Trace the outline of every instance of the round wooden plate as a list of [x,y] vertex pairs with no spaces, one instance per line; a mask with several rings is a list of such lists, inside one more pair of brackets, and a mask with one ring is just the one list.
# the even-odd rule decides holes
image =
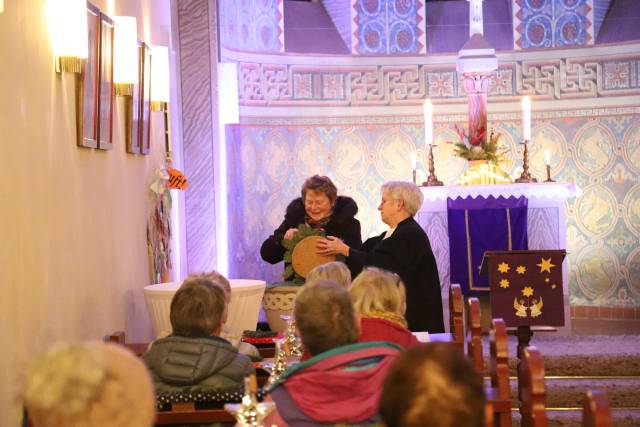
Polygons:
[[317,254],[316,244],[320,240],[324,238],[320,236],[310,236],[301,240],[295,247],[292,253],[292,265],[294,269],[300,276],[304,277],[314,268],[319,265],[325,264],[329,262],[335,261],[335,255],[328,255],[328,256]]

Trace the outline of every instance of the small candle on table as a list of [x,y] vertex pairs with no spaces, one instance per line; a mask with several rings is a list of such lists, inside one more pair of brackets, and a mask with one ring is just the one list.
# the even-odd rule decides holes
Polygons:
[[544,157],[545,165],[550,166],[551,157],[550,150],[546,149],[544,151]]

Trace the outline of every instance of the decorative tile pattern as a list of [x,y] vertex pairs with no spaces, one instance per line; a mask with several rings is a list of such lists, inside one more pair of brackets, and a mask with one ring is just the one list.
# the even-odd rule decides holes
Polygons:
[[284,39],[283,0],[219,0],[220,20],[220,40],[223,47],[245,51],[264,52],[284,52]]
[[[440,66],[436,69],[422,65],[303,66],[294,64],[273,64],[240,62],[239,67],[239,101],[241,105],[292,106],[298,104],[306,106],[372,106],[421,105],[427,97],[435,99],[464,99],[467,95],[453,64]],[[566,58],[529,61],[504,62],[492,75],[488,96],[491,102],[512,102],[514,96],[530,95],[542,100],[569,100],[579,98],[598,98],[625,95],[640,95],[640,54],[632,57],[615,59],[581,58]]]
[[352,9],[353,34],[352,41],[352,54],[426,54],[426,37],[424,29],[425,6],[423,0],[353,0]]
[[594,33],[593,0],[513,0],[514,49],[546,48],[589,45],[594,43]]
[[[346,194],[357,200],[364,239],[385,230],[377,211],[380,184],[389,179],[410,179],[410,153],[417,149],[418,173],[426,177],[426,155],[422,125],[418,120],[410,122],[404,117],[392,117],[386,124],[371,120],[349,125],[328,124],[317,118],[308,125],[238,125],[229,143],[229,161],[240,166],[230,169],[230,211],[234,212],[230,232],[232,276],[261,278],[272,281],[278,280],[282,271],[282,265],[270,266],[259,258],[259,245],[281,221],[287,203],[298,194],[304,178],[314,173],[327,174],[335,180],[341,194]],[[638,181],[640,151],[640,114],[564,118],[534,119],[531,149],[531,169],[538,178],[543,176],[544,149],[551,152],[552,177],[559,181],[573,181],[583,189],[582,196],[567,201],[567,248],[571,279],[569,284],[571,304],[580,305],[640,306],[640,188]],[[438,122],[434,128],[436,173],[447,184],[455,183],[467,168],[465,162],[451,155],[451,142],[455,137],[452,122]],[[544,209],[532,209],[529,218],[531,248],[556,248],[559,244],[553,236],[559,225],[552,219],[557,217]],[[505,147],[511,152],[504,168],[512,176],[519,175],[521,168],[521,148],[515,144],[520,134],[520,120],[516,117],[488,124],[502,134]],[[448,283],[448,243],[445,218],[419,217],[419,221],[425,225],[435,251],[443,283]]]

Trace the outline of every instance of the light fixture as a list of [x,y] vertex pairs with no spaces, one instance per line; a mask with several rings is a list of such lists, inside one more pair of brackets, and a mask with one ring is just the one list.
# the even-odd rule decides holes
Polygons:
[[136,18],[127,16],[114,16],[114,78],[115,94],[119,97],[123,98],[124,107],[125,147],[131,147],[132,143],[133,117],[133,87],[138,82],[139,72],[138,68],[139,64],[139,56],[137,38],[137,31]]
[[4,9],[4,0],[0,0],[0,13],[2,13]]
[[56,72],[68,72],[81,73],[85,61],[88,56],[87,4],[86,0],[48,0],[48,11],[49,29],[52,46],[56,61]]
[[164,111],[165,149],[166,161],[171,164],[172,158],[172,151],[170,134],[169,115],[170,88],[169,79],[169,67],[168,48],[165,46],[151,46],[151,93],[150,98],[152,111]]

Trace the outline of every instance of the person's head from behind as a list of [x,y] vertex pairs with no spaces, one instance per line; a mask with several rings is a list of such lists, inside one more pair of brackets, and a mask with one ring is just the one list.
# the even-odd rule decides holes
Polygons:
[[431,343],[410,348],[400,355],[390,368],[386,376],[380,401],[380,413],[386,427],[484,427],[485,402],[482,379],[474,370],[470,363],[459,350],[449,343]]
[[338,261],[334,261],[317,266],[310,271],[306,276],[306,283],[310,284],[316,281],[323,279],[330,280],[346,288],[349,288],[351,281],[351,273],[347,266],[343,263]]
[[231,285],[229,280],[225,276],[214,270],[206,273],[193,273],[189,275],[187,279],[198,278],[204,278],[210,280],[220,287],[225,291],[227,304],[230,303],[231,297]]
[[381,190],[381,201],[378,209],[381,213],[381,219],[386,224],[393,227],[406,218],[415,216],[422,205],[424,198],[421,189],[411,182],[397,181],[391,181],[382,185]]
[[359,332],[354,311],[348,291],[337,283],[327,280],[318,280],[311,286],[306,286],[296,295],[294,314],[298,331],[304,347],[314,356],[334,348],[357,342]]
[[141,360],[127,350],[117,345],[94,342],[82,344],[59,345],[51,349],[33,361],[26,377],[23,397],[32,427],[144,427],[152,425],[155,417],[155,394],[149,374]]
[[337,188],[330,178],[326,176],[314,175],[305,180],[301,189],[301,195],[305,208],[305,212],[312,220],[317,221],[329,216],[337,199]]
[[374,267],[366,267],[354,280],[351,285],[350,292],[355,311],[359,315],[367,317],[371,317],[381,313],[392,313],[400,316],[404,316],[406,309],[406,305],[405,286],[398,275],[389,271]]
[[204,337],[214,335],[219,335],[227,316],[227,305],[226,294],[221,286],[204,277],[193,277],[185,280],[172,299],[170,309],[170,321],[174,335],[186,337]]

